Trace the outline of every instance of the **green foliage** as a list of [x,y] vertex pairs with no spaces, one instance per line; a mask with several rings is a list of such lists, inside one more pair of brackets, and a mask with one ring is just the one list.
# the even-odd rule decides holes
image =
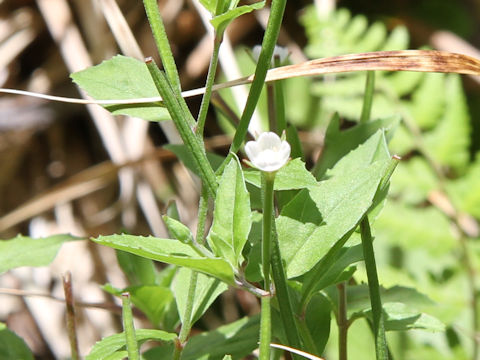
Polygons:
[[[222,360],[225,354],[229,354],[235,359],[240,359],[245,357],[258,347],[258,341],[257,337],[259,329],[259,316],[253,316],[248,318],[243,318],[225,326],[222,326],[213,331],[205,332],[199,335],[193,336],[188,342],[182,354],[182,360]],[[155,348],[143,354],[145,360],[161,360],[171,358],[164,348]]]
[[[126,355],[126,340],[124,332],[118,334],[112,335],[104,338],[95,344],[90,353],[86,356],[86,360],[120,359],[124,358]],[[143,343],[150,340],[165,342],[171,342],[176,338],[176,334],[169,333],[160,330],[146,329],[137,329],[135,332],[137,341],[139,346]]]
[[226,167],[220,180],[215,203],[215,209],[213,223],[210,231],[208,235],[207,240],[215,255],[227,260],[231,264],[233,268],[237,268],[243,260],[242,255],[243,248],[248,238],[251,226],[251,214],[249,193],[246,188],[242,170],[237,158],[235,156]]
[[[120,55],[117,55],[111,59],[103,62],[96,66],[71,74],[73,81],[95,99],[99,100],[147,98],[160,96],[151,78],[145,63],[138,60]],[[170,117],[166,109],[159,107],[159,103],[148,103],[144,104],[120,105],[108,105],[104,107],[115,115],[127,115],[144,119],[150,121],[156,121],[169,120]]]
[[191,273],[192,271],[186,268],[181,268],[177,273],[173,285],[173,291],[174,293],[179,315],[182,322],[185,322],[184,316],[187,303],[187,301],[193,300],[193,305],[192,318],[188,320],[193,323],[197,321],[204,313],[218,296],[222,293],[227,290],[228,286],[224,283],[216,279],[202,274],[198,274],[194,299],[189,299],[187,294],[189,289]]
[[230,264],[225,260],[220,258],[208,257],[199,254],[194,245],[189,244],[185,244],[177,240],[156,238],[152,236],[148,237],[128,235],[119,235],[101,236],[92,240],[97,243],[154,260],[165,262],[171,264],[183,266],[214,276],[224,281],[229,284],[234,284],[234,273]]
[[363,216],[370,207],[390,159],[384,137],[383,132],[379,131],[365,143],[340,161],[327,176],[327,180],[321,181],[315,186],[301,192],[288,204],[284,207],[277,221],[277,228],[282,255],[286,263],[287,277],[295,277],[301,275],[308,271],[339,241],[348,233],[353,231]]
[[0,274],[6,271],[17,267],[26,266],[45,266],[52,262],[63,243],[70,241],[80,240],[81,239],[70,235],[57,235],[44,238],[40,238],[36,239],[24,236],[18,236],[12,239],[0,241]]
[[5,324],[0,322],[0,358],[5,359],[12,359],[33,360],[34,358],[32,353],[28,347],[22,339],[16,335],[13,331],[9,330]]

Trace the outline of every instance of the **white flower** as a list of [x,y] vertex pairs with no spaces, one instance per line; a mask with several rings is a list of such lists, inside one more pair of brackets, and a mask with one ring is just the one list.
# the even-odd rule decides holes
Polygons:
[[[275,46],[272,59],[272,66],[274,61],[275,56],[279,56],[280,64],[283,64],[289,55],[289,50],[285,47],[281,47],[277,45],[275,45]],[[255,45],[252,50],[252,56],[255,61],[258,62],[258,61],[262,47],[261,45]]]
[[246,143],[245,150],[247,155],[251,162],[257,169],[268,172],[273,172],[278,170],[286,164],[289,158],[291,150],[290,146],[287,141],[282,141],[276,133],[270,132],[265,132],[260,135],[256,141],[250,141]]

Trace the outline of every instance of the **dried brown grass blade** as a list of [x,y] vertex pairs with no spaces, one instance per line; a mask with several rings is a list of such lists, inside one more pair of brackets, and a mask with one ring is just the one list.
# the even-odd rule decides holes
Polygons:
[[[269,70],[265,81],[268,82],[298,77],[316,76],[328,74],[350,72],[375,70],[384,71],[404,71],[427,72],[457,73],[478,76],[480,75],[480,60],[466,55],[434,50],[403,50],[401,51],[383,51],[345,55],[313,60],[298,64],[290,65]],[[101,105],[124,104],[137,104],[163,101],[160,97],[130,99],[86,100],[73,98],[57,97],[8,89],[0,89],[0,92],[39,97],[53,101],[59,101],[83,104],[97,104]],[[214,85],[213,91],[251,83],[254,75]],[[197,96],[204,93],[205,88],[199,88],[182,92],[183,97]]]

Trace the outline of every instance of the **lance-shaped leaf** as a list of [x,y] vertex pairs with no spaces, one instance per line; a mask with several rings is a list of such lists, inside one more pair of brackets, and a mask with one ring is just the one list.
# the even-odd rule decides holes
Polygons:
[[[95,344],[90,353],[85,359],[90,360],[116,359],[121,359],[126,357],[126,352],[124,351],[126,347],[126,338],[124,333],[112,335],[104,338]],[[137,342],[140,345],[146,341],[151,340],[165,342],[173,341],[178,336],[175,334],[166,332],[161,330],[147,329],[137,329],[135,332]],[[124,356],[115,357],[115,353],[120,352]]]
[[277,228],[282,256],[286,262],[287,277],[294,277],[304,274],[326,255],[332,247],[348,233],[355,229],[358,223],[371,206],[376,193],[388,167],[390,160],[383,132],[379,131],[366,142],[341,160],[327,175],[328,179],[300,192],[294,199],[283,208],[281,215],[277,221]]
[[235,155],[226,167],[219,183],[215,205],[214,217],[212,227],[207,238],[209,244],[215,255],[224,258],[236,269],[242,258],[241,253],[248,238],[251,226],[251,219],[250,198],[245,183],[242,170]]
[[101,236],[92,240],[97,243],[151,259],[171,264],[182,266],[216,277],[229,284],[234,284],[234,273],[231,265],[225,260],[220,258],[206,257],[199,254],[191,244],[185,244],[177,240],[157,238],[151,236],[147,237],[121,234],[123,235],[119,235]]
[[0,274],[10,269],[23,266],[45,266],[49,264],[53,261],[62,244],[68,241],[80,240],[81,239],[70,235],[55,235],[45,238],[40,238],[36,239],[24,236],[18,236],[13,239],[2,241],[0,241]]

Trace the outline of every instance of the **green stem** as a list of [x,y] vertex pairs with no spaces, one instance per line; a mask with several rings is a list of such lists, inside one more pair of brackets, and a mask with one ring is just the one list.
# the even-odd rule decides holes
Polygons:
[[262,227],[263,231],[262,238],[262,265],[265,283],[264,288],[267,292],[270,291],[270,270],[271,248],[272,235],[273,203],[275,172],[262,172],[263,179],[262,183],[263,191],[263,220]]
[[375,75],[374,71],[367,71],[367,76],[366,81],[364,98],[361,116],[360,119],[360,123],[364,123],[370,120],[372,104],[373,104],[373,98],[375,86]]
[[204,128],[207,114],[210,102],[212,92],[212,88],[214,81],[217,68],[220,46],[222,42],[223,34],[215,34],[214,42],[214,46],[212,56],[210,62],[205,88],[205,92],[203,96],[197,120],[196,135],[203,137]]
[[[286,131],[287,127],[286,119],[285,114],[285,107],[283,87],[283,81],[275,81],[274,84],[275,109],[276,117],[276,130],[278,135],[281,135],[283,131]],[[274,56],[275,67],[280,67],[281,65],[280,60],[278,56]]]
[[337,322],[339,334],[338,335],[339,356],[339,360],[347,360],[347,338],[348,330],[347,307],[347,303],[346,284],[347,283],[343,282],[337,285],[339,303],[338,307]]
[[365,216],[361,222],[360,226],[362,243],[363,250],[368,282],[371,304],[372,310],[374,337],[375,335],[376,360],[388,360],[388,351],[385,333],[384,323],[384,319],[377,272],[373,246],[373,243],[368,216]]
[[[288,289],[288,284],[282,260],[274,221],[273,224],[273,234],[271,256],[272,275],[274,280],[276,295],[279,307],[280,316],[282,321],[284,330],[287,337],[288,345],[297,349],[301,349],[302,347],[301,341],[298,334],[297,324],[295,320],[292,303]],[[292,354],[294,359],[302,359],[297,355]]]
[[122,293],[122,314],[124,331],[126,339],[126,346],[129,360],[139,360],[139,355],[134,326],[133,322],[133,318],[130,301],[130,293]]
[[170,83],[176,90],[180,90],[181,88],[178,72],[168,39],[160,12],[159,11],[157,0],[143,0],[145,9],[160,56],[164,68]]
[[271,295],[269,294],[261,297],[261,314],[260,333],[259,360],[270,360],[270,356],[271,330],[271,305],[270,307],[271,299]]
[[199,201],[198,220],[197,224],[196,237],[196,243],[201,245],[205,245],[205,226],[208,209],[208,192],[205,186],[202,186],[202,189]]
[[236,153],[239,149],[247,133],[249,123],[259,99],[266,75],[271,63],[271,59],[280,29],[287,0],[272,0],[270,15],[262,44],[262,48],[256,69],[254,79],[252,83],[245,107],[241,117],[239,125],[236,132],[231,146],[230,151]]
[[206,156],[202,142],[193,132],[186,120],[191,114],[185,113],[184,109],[180,103],[183,99],[178,99],[174,94],[165,76],[158,68],[153,60],[149,58],[146,63],[156,87],[162,97],[165,104],[175,125],[178,130],[183,141],[192,155],[199,174],[211,197],[215,199],[217,184],[215,174]]

